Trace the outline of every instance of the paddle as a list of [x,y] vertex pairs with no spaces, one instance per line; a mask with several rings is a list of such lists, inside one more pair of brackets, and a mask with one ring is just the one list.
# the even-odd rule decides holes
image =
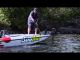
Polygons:
[[[39,32],[41,32],[39,28],[39,27],[38,23],[39,19],[37,19],[35,24],[37,25],[37,28]],[[41,34],[40,33],[40,35],[41,35]]]

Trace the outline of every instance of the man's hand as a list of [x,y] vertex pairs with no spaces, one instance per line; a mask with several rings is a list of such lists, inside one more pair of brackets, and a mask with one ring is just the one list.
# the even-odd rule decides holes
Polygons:
[[34,19],[32,19],[32,22],[34,22]]

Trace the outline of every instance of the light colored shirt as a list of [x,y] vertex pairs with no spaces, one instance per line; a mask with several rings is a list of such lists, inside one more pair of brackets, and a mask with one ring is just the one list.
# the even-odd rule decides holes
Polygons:
[[30,21],[34,22],[34,18],[32,16],[33,11],[32,10],[28,18],[28,21]]

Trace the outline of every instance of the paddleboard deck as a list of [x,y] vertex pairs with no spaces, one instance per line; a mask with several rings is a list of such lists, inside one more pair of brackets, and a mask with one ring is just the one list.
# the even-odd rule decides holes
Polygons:
[[0,42],[0,44],[4,46],[5,47],[17,46],[22,45],[27,45],[37,43],[42,41],[48,38],[50,35],[44,35],[36,34],[38,35],[32,34],[11,34],[7,35],[4,35],[10,37],[11,39],[11,41],[7,43],[5,42]]

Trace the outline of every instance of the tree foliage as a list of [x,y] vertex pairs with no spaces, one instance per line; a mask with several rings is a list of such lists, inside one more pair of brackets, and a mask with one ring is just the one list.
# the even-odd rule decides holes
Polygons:
[[[39,13],[39,17],[38,21],[39,19],[39,24],[44,25],[44,24],[46,25],[50,25],[48,26],[54,27],[58,26],[58,27],[63,25],[66,23],[64,22],[71,21],[75,21],[73,19],[78,16],[80,16],[80,8],[78,7],[43,7],[45,8],[40,7],[38,9]],[[22,31],[27,30],[27,19],[30,12],[33,8],[34,7],[3,7],[5,8],[1,7],[0,10],[0,24],[3,24],[1,23],[5,24],[6,27],[6,25],[15,30],[19,30]],[[46,23],[49,23],[47,24],[45,24],[45,23],[46,20]]]

